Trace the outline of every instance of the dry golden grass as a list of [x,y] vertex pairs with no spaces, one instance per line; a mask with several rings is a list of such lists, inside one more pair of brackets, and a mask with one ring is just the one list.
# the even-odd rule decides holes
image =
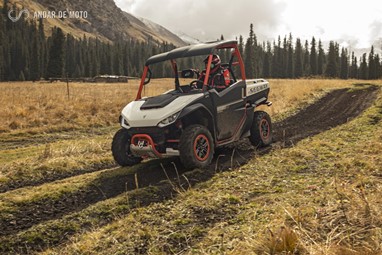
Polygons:
[[[0,155],[0,182],[6,183],[10,180],[39,179],[48,174],[71,172],[99,162],[113,162],[110,153],[110,137],[118,126],[118,117],[122,108],[129,102],[135,99],[140,80],[133,80],[128,83],[111,84],[75,83],[69,83],[69,99],[67,93],[67,83],[36,83],[28,82],[0,83],[0,134],[4,146],[10,145],[4,141],[16,141],[28,146],[28,148],[4,148]],[[271,92],[269,99],[274,103],[272,107],[265,107],[275,120],[282,118],[299,108],[315,100],[326,91],[335,88],[349,86],[357,81],[331,80],[270,80]],[[146,86],[141,96],[151,96],[159,94],[173,88],[173,79],[158,79],[151,82],[154,83]],[[90,142],[95,141],[102,145],[98,152],[91,151],[87,148],[99,148],[95,146],[90,146],[85,142],[86,138]],[[90,134],[94,131],[104,136],[91,138]],[[62,132],[60,131],[82,130],[79,134],[72,132]],[[70,140],[67,142],[54,142],[64,138]],[[41,143],[48,143],[49,148],[44,145],[36,146]],[[183,80],[181,84],[187,84],[190,80]],[[79,139],[78,144],[71,142],[75,139]],[[71,152],[70,156],[65,155],[67,151]],[[28,144],[35,140],[35,144]],[[45,133],[53,133],[51,136]]]
[[[5,132],[18,129],[28,130],[35,129],[43,131],[81,128],[106,126],[118,123],[118,117],[122,108],[129,102],[135,99],[139,83],[139,80],[133,80],[128,83],[107,84],[103,83],[69,83],[69,99],[67,91],[67,84],[62,82],[54,83],[34,83],[30,82],[0,83],[0,103],[2,106],[0,110],[0,132]],[[144,91],[146,95],[152,95],[162,93],[172,87],[170,80],[158,80],[158,86],[147,86]]]
[[54,128],[100,126],[107,125],[117,120],[120,108],[124,105],[126,101],[131,99],[136,87],[134,84],[89,84],[73,83],[69,84],[70,97],[68,100],[66,83],[41,83],[24,82],[22,83],[0,83],[0,103],[4,106],[0,110],[0,131],[8,131],[14,129],[26,129],[41,128],[45,129]]
[[[0,83],[0,125],[0,132],[8,132],[14,130],[24,130],[40,132],[46,132],[113,125],[117,123],[121,109],[129,102],[135,99],[140,80],[132,80],[127,83],[110,84],[100,83],[69,83],[69,99],[68,96],[66,83],[46,83],[16,82]],[[303,80],[270,80],[271,91],[270,100],[274,102],[274,106],[268,109],[273,116],[293,109],[300,105],[302,100],[306,102],[313,100],[325,90],[335,88],[349,86],[356,81],[350,80]],[[150,96],[157,95],[173,88],[173,79],[157,79],[144,89],[143,96]],[[187,84],[189,80],[182,83]]]

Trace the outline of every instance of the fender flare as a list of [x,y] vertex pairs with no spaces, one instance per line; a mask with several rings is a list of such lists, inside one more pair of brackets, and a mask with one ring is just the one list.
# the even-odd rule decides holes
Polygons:
[[200,103],[198,103],[186,107],[182,110],[178,118],[179,119],[181,119],[193,113],[198,110],[201,110],[207,113],[210,120],[211,120],[212,130],[210,130],[214,137],[214,138],[216,142],[216,125],[214,116],[208,108],[204,105]]

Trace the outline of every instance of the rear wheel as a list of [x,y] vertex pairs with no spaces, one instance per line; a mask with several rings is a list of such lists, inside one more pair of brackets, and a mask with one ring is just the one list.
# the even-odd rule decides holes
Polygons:
[[180,138],[179,148],[180,154],[180,159],[182,163],[185,167],[189,169],[196,168],[204,168],[208,166],[211,162],[213,158],[214,150],[214,145],[212,136],[209,130],[205,126],[199,125],[193,125],[186,128],[183,132]]
[[270,145],[272,141],[272,125],[270,116],[266,112],[262,111],[255,111],[254,113],[254,117],[250,131],[250,135],[249,139],[252,144],[253,145],[258,148],[260,147],[264,147]]
[[127,131],[127,130],[122,128],[114,135],[112,143],[112,154],[116,162],[121,166],[131,166],[137,164],[141,162],[142,158],[131,155],[130,148],[131,138]]

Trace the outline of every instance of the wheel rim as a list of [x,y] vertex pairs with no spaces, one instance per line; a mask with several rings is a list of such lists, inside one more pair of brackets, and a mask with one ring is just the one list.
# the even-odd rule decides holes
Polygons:
[[194,142],[194,147],[193,145],[194,153],[195,157],[200,161],[204,161],[207,160],[210,154],[210,144],[208,138],[203,134],[201,134],[197,136]]
[[268,121],[266,119],[262,119],[260,123],[260,133],[261,137],[263,140],[267,140],[269,138],[270,134],[270,127]]

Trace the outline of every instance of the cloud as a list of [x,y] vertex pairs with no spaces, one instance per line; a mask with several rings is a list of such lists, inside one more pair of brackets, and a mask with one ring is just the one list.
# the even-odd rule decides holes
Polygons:
[[[382,42],[382,21],[378,20],[376,20],[372,22],[370,26],[370,42],[374,44],[380,44],[378,43]],[[381,47],[382,50],[382,45],[374,45],[380,47]]]
[[132,13],[134,9],[134,7],[136,4],[137,0],[115,0],[116,5],[122,9],[122,10]]
[[285,10],[286,6],[285,2],[274,0],[243,0],[239,1],[223,0],[211,0],[205,1],[185,0],[181,1],[177,0],[116,0],[117,5],[134,15],[146,18],[155,22],[175,32],[180,31],[191,36],[205,41],[218,39],[223,34],[226,39],[234,39],[240,35],[247,36],[249,32],[249,25],[253,23],[256,35],[262,40],[275,37],[275,32],[281,23],[281,14]]

